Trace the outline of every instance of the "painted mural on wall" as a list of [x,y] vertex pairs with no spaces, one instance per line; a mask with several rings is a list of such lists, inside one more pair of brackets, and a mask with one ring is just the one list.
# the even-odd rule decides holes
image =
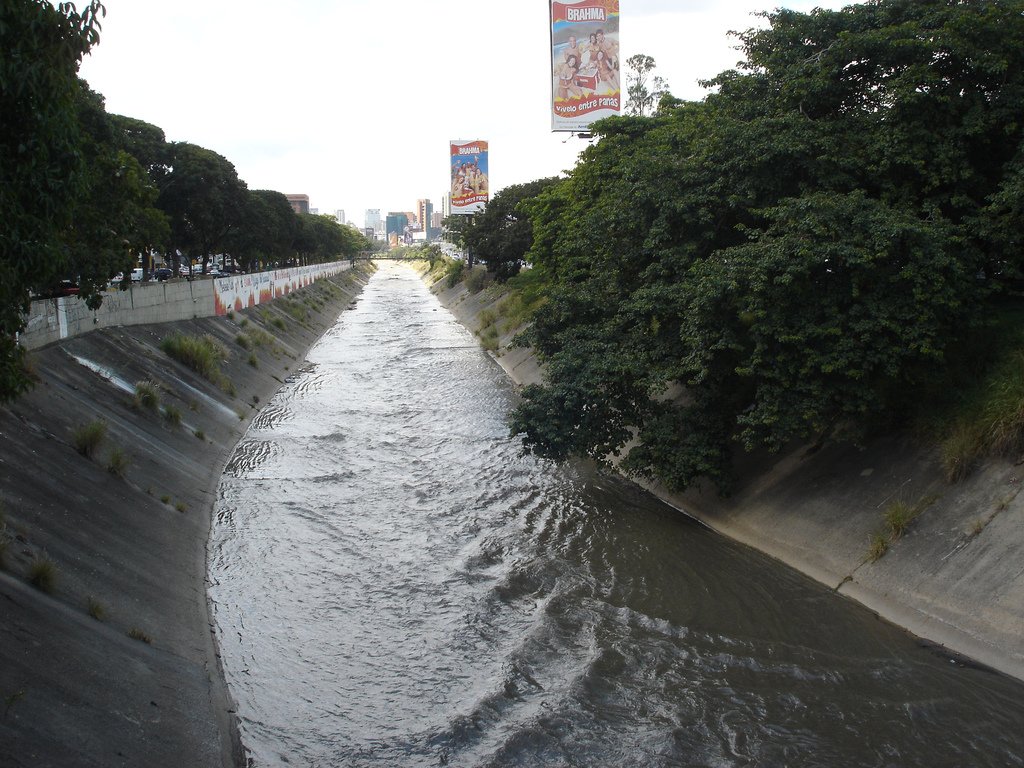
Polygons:
[[336,274],[345,268],[340,262],[331,264],[292,268],[214,279],[215,314],[219,316],[225,315],[230,311],[238,311],[267,302],[309,285],[318,279]]

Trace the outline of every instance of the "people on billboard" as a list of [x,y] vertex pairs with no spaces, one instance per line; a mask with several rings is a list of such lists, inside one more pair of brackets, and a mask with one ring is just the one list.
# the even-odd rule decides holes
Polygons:
[[579,67],[579,60],[575,54],[569,54],[563,61],[556,70],[555,75],[557,81],[555,91],[557,99],[583,98],[584,92],[578,83]]

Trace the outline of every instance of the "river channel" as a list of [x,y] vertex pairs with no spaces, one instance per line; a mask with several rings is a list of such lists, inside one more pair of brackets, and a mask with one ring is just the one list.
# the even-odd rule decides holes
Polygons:
[[580,466],[558,466],[524,454],[504,423],[516,396],[504,374],[405,265],[384,263],[361,295],[259,415],[237,448],[222,479],[210,553],[210,595],[229,689],[237,703],[242,736],[254,766],[923,766],[1024,766],[1024,685],[940,654],[857,606],[756,552],[715,535],[618,478]]

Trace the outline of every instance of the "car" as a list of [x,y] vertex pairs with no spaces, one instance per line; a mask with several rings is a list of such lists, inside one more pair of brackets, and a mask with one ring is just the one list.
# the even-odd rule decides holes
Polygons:
[[141,282],[143,278],[144,272],[142,267],[132,269],[131,274],[131,282]]
[[173,273],[171,269],[167,268],[158,268],[153,272],[152,279],[159,281],[165,281],[173,277]]

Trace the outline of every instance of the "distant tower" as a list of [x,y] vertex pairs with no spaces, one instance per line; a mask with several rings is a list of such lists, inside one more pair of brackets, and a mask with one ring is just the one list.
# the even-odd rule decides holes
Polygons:
[[339,209],[335,211],[335,217],[340,225],[345,225],[346,223],[345,211],[343,209]]
[[364,225],[367,228],[371,228],[376,231],[380,229],[381,219],[380,209],[366,209]]
[[306,214],[310,213],[309,196],[305,194],[288,194],[285,196],[295,212],[301,214]]

